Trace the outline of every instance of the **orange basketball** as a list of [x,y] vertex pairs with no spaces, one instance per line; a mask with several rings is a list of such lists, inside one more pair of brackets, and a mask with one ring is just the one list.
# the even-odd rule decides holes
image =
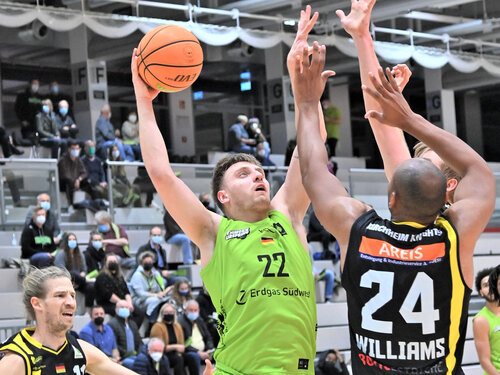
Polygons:
[[140,76],[149,86],[164,92],[175,92],[180,91],[192,85],[199,76],[203,63],[203,52],[200,44],[197,38],[189,31],[182,27],[174,25],[163,25],[155,28],[146,33],[139,44],[137,53],[138,57],[138,71]]

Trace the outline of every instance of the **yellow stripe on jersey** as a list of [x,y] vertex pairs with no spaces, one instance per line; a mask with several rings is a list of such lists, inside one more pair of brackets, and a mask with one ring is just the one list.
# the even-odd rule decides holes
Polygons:
[[13,353],[16,353],[23,357],[25,365],[26,373],[26,375],[28,375],[32,374],[31,369],[31,364],[29,358],[25,352],[19,347],[16,345],[11,343],[1,348],[3,352],[3,350],[9,351]]
[[450,242],[450,264],[452,283],[452,293],[450,311],[449,346],[449,353],[446,358],[447,371],[447,375],[451,375],[457,364],[456,351],[457,344],[460,337],[460,327],[465,291],[465,287],[461,277],[460,263],[458,257],[458,239],[455,230],[447,220],[441,217],[437,219],[436,224],[446,229],[448,234],[448,238]]
[[44,346],[39,342],[34,339],[28,332],[29,331],[33,331],[34,333],[35,328],[26,328],[21,331],[21,333],[26,340],[32,345],[39,349],[45,350],[46,351],[57,355],[58,354],[65,348],[68,343],[67,338],[65,341],[63,345],[56,351],[50,348]]
[[20,334],[16,335],[14,339],[13,338],[14,343],[18,345],[23,351],[30,355],[34,354],[33,353],[32,350],[26,345],[21,336]]

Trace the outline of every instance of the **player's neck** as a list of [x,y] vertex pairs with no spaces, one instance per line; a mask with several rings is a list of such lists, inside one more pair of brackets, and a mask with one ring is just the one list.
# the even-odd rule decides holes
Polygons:
[[227,213],[227,217],[233,220],[235,220],[247,222],[251,223],[256,222],[263,220],[267,217],[269,212],[267,211],[237,211],[235,212],[229,212]]
[[50,331],[44,327],[37,326],[32,336],[35,340],[39,342],[44,346],[50,348],[54,350],[58,350],[62,346],[66,340],[66,332],[55,333]]
[[495,314],[499,316],[500,316],[500,307],[498,301],[492,301],[494,302],[486,301],[486,307]]

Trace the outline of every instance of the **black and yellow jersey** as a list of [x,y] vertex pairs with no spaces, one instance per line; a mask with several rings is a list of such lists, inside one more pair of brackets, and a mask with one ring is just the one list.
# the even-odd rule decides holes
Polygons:
[[26,328],[12,336],[0,346],[0,357],[6,353],[12,353],[21,356],[24,361],[26,375],[85,375],[86,361],[85,355],[77,339],[70,334],[66,333],[66,341],[57,351],[44,346],[32,337],[35,328]]
[[457,233],[450,221],[444,217],[439,217],[434,224],[425,226],[412,222],[395,223],[381,218],[372,210],[359,217],[352,227],[342,277],[342,283],[347,292],[352,366],[354,374],[372,375],[389,374],[431,374],[454,375],[463,374],[461,365],[467,320],[468,306],[471,291],[463,280],[460,268]]

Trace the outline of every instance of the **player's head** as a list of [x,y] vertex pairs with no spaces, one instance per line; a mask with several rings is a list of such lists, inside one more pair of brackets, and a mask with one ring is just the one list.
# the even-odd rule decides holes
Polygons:
[[433,222],[437,216],[446,199],[446,179],[442,172],[434,165],[430,161],[420,158],[413,158],[405,161],[398,166],[395,171],[392,179],[389,184],[389,208],[393,218],[397,220],[414,221],[423,224],[427,224]]
[[479,295],[485,299],[489,302],[494,302],[494,296],[490,293],[489,280],[489,276],[490,274],[493,270],[493,268],[487,268],[478,272],[475,279],[475,285]]
[[500,301],[500,293],[499,289],[500,285],[500,265],[493,269],[489,275],[489,293],[493,295],[495,301]]
[[33,268],[23,282],[23,301],[27,313],[30,318],[37,321],[37,325],[46,324],[53,331],[64,332],[68,330],[72,327],[74,314],[76,309],[75,292],[71,280],[71,275],[67,270],[59,267],[52,266],[47,268],[39,269]]
[[422,142],[418,142],[414,147],[414,157],[422,158],[427,159],[435,165],[442,171],[445,176],[447,180],[447,201],[453,203],[454,192],[458,184],[462,177],[456,172],[446,164],[443,161],[435,152]]
[[214,201],[224,214],[230,216],[231,211],[235,208],[252,210],[259,209],[269,209],[270,195],[269,188],[269,184],[265,177],[264,172],[260,163],[254,156],[248,154],[241,153],[237,154],[230,154],[219,160],[214,169],[212,180],[212,196]]

